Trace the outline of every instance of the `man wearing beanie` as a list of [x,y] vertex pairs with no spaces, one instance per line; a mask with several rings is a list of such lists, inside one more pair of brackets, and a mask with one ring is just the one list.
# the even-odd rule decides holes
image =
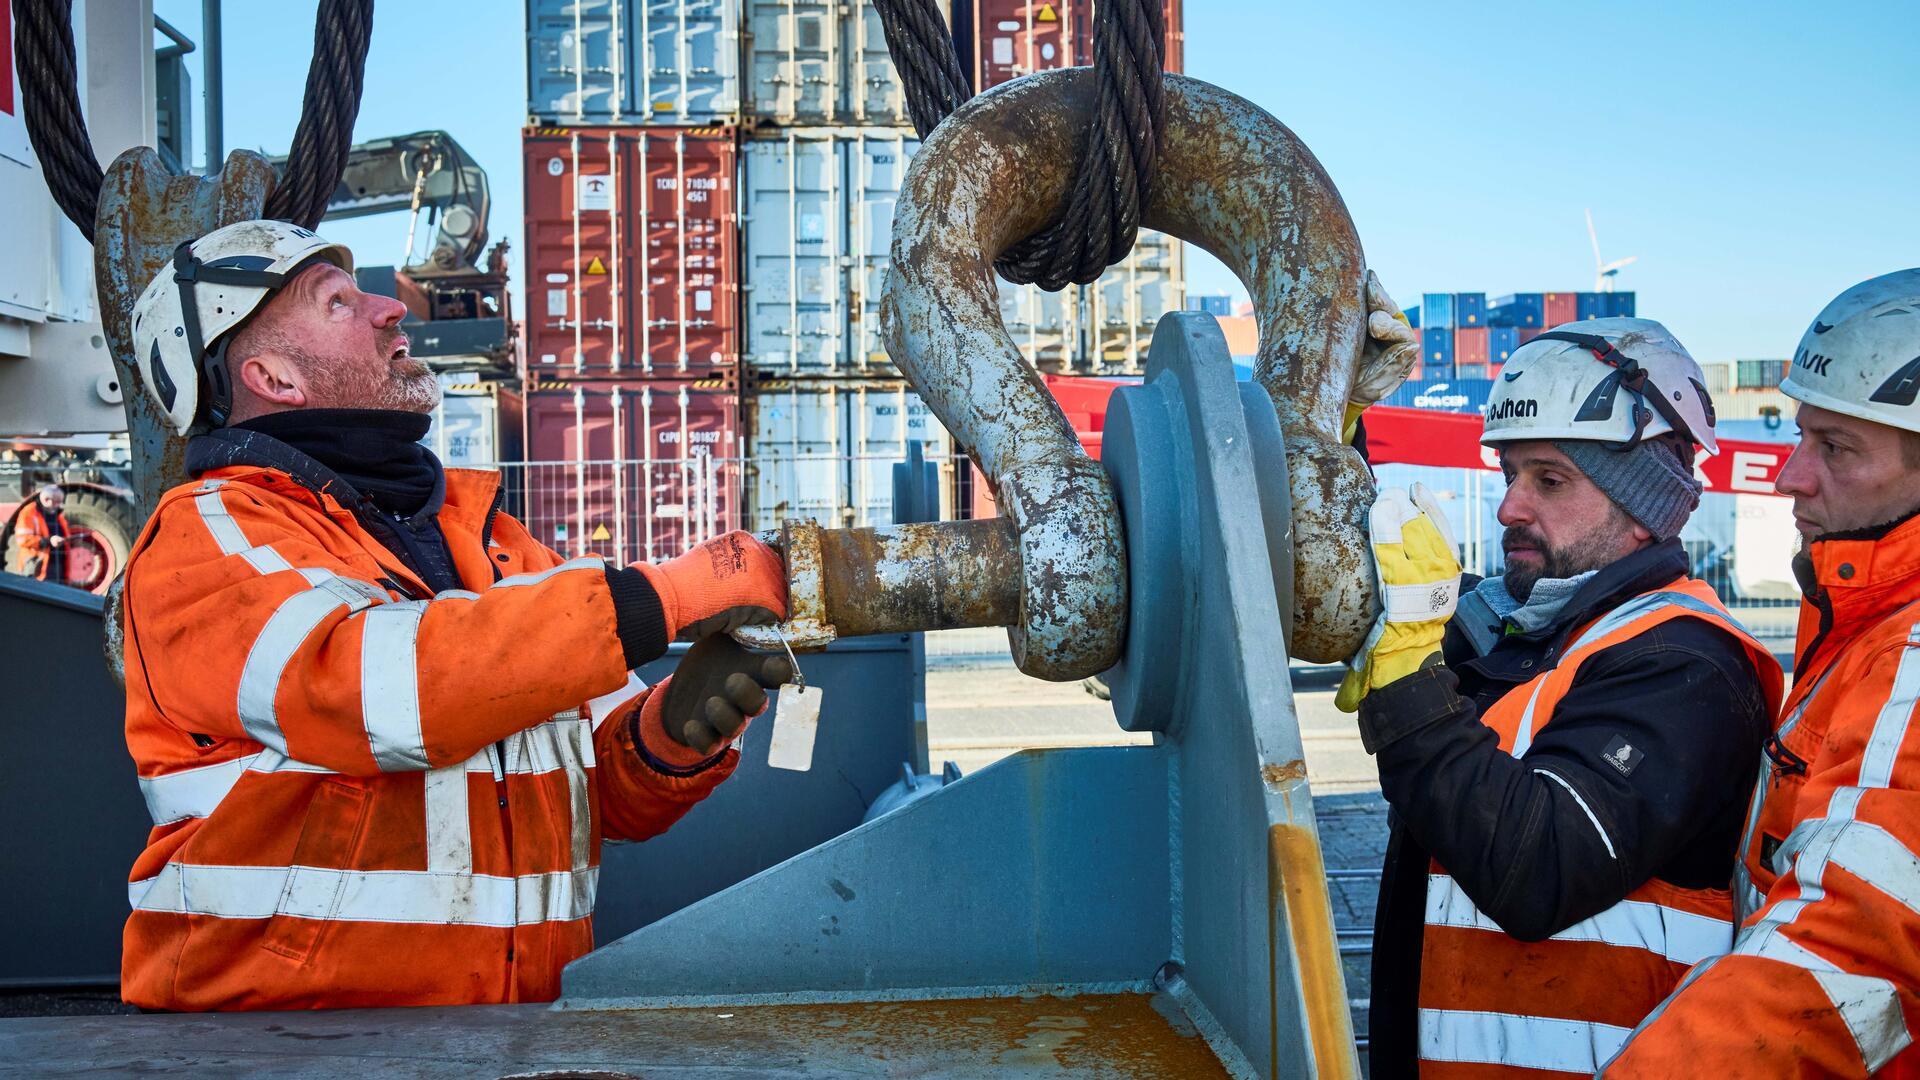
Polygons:
[[1393,814],[1376,918],[1371,996],[1371,1076],[1591,1075],[1695,963],[1728,952],[1733,940],[1729,884],[1756,760],[1781,693],[1782,673],[1772,654],[1733,620],[1708,585],[1691,578],[1678,534],[1701,497],[1693,466],[1696,445],[1715,453],[1713,411],[1698,366],[1661,324],[1643,319],[1607,319],[1571,324],[1535,338],[1511,357],[1489,403],[1482,443],[1497,451],[1509,487],[1499,510],[1507,568],[1501,577],[1462,579],[1443,518],[1426,490],[1383,492],[1372,514],[1372,539],[1385,610],[1341,690],[1340,705],[1354,709]]

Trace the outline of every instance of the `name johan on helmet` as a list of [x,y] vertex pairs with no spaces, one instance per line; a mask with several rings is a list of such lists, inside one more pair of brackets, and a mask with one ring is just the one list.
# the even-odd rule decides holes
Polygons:
[[1882,275],[1846,290],[1823,309],[1801,339],[1781,391],[1798,402],[1903,430],[1920,432],[1920,294],[1920,267]]
[[1674,431],[1712,454],[1717,453],[1714,411],[1701,368],[1666,328],[1656,321],[1636,318],[1608,318],[1566,324],[1538,336],[1512,353],[1490,395],[1481,442],[1490,446],[1525,440],[1569,440],[1601,442],[1617,450],[1628,450],[1644,440]]
[[216,426],[224,424],[231,409],[232,383],[224,358],[235,332],[298,272],[317,258],[353,272],[351,251],[298,226],[283,221],[251,220],[230,224],[180,246],[143,291],[133,309],[132,334],[136,362],[144,369],[143,384],[178,433],[185,434],[199,417]]

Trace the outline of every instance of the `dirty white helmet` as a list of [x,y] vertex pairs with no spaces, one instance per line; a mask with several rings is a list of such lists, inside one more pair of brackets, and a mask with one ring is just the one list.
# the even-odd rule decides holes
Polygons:
[[1717,453],[1714,410],[1700,367],[1666,328],[1656,321],[1636,318],[1607,318],[1566,324],[1538,336],[1512,353],[1489,397],[1481,442],[1490,446],[1513,441],[1562,439],[1603,442],[1623,451],[1650,437],[1675,431],[1713,454]]
[[311,259],[324,259],[352,273],[352,253],[306,229],[283,221],[249,220],[225,226],[177,248],[171,261],[156,274],[133,307],[132,332],[135,360],[145,368],[143,383],[178,433],[185,434],[204,405],[206,419],[215,426],[224,424],[231,409],[232,387],[224,356],[233,332]]
[[1920,405],[1915,404],[1920,388],[1920,272],[1919,268],[1894,272],[1854,286],[1829,303],[1804,334],[1781,390],[1795,401],[1904,430],[1920,432]]

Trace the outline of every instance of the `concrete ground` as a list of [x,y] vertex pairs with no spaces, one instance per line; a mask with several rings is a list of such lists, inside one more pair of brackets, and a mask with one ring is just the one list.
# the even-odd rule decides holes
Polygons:
[[[936,772],[944,761],[953,761],[967,774],[1021,748],[1149,743],[1151,736],[1123,731],[1116,725],[1110,706],[1087,692],[1080,683],[1050,683],[1023,675],[1012,664],[1004,630],[953,630],[927,635],[927,704],[931,763]],[[1339,674],[1319,669],[1296,669],[1296,706],[1301,722],[1311,786],[1315,796],[1378,790],[1378,778],[1361,746],[1354,717],[1336,711],[1332,698]]]

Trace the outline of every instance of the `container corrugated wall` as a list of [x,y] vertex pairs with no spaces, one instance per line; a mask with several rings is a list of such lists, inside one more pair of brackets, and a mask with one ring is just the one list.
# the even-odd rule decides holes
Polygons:
[[733,123],[740,116],[740,0],[527,0],[528,69],[528,116],[539,123],[576,125],[662,124],[691,126]]
[[[1032,72],[1093,64],[1094,0],[973,0],[974,87],[981,92]],[[1166,0],[1166,40],[1164,44],[1164,71],[1183,72],[1184,53],[1181,0]]]
[[771,530],[787,520],[813,520],[832,527],[878,526],[892,524],[892,465],[906,457],[908,441],[920,441],[927,459],[942,461],[943,506],[951,483],[951,439],[936,418],[904,380],[796,379],[765,382],[744,399],[743,427],[748,434],[750,502],[749,528]]
[[[741,0],[745,4],[747,73],[744,114],[754,120],[782,126],[832,126],[847,125],[905,127],[911,124],[904,93],[888,51],[879,15],[870,0]],[[944,0],[938,5],[945,16],[949,5]]]

